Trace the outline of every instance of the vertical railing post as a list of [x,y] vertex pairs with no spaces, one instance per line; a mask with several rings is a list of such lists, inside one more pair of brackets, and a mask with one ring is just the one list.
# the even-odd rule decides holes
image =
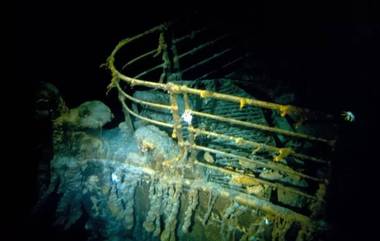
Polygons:
[[[188,140],[191,152],[190,157],[190,162],[193,162],[195,159],[197,152],[198,151],[192,148],[192,147],[195,143],[195,138],[194,134],[192,130],[193,129],[192,122],[190,121],[186,124],[188,124],[187,130],[188,129],[189,138]],[[185,108],[185,112],[189,113],[191,116],[191,112],[192,110],[190,104],[189,98],[187,93],[183,93]]]
[[166,38],[167,27],[163,27],[160,33],[159,38],[159,45],[157,50],[157,54],[162,54],[163,67],[163,71],[160,77],[159,83],[167,82],[167,80],[170,74],[171,70],[171,66],[169,54],[168,49],[168,42]]
[[173,41],[174,39],[173,34],[172,32],[170,44],[171,51],[173,56],[172,57],[173,67],[172,72],[169,79],[171,80],[169,81],[174,81],[181,80],[182,78],[181,70],[180,68],[179,57],[175,42]]
[[173,132],[172,137],[177,139],[178,140],[178,144],[181,150],[182,151],[183,151],[184,145],[183,137],[181,127],[181,121],[178,110],[178,105],[176,97],[177,97],[175,93],[169,89],[170,95],[171,111],[172,113],[174,124]]
[[[122,108],[124,114],[125,122],[130,132],[133,133],[134,129],[130,114],[129,113],[125,108]],[[124,100],[125,102],[125,97],[119,92],[118,98],[121,103],[125,103]]]

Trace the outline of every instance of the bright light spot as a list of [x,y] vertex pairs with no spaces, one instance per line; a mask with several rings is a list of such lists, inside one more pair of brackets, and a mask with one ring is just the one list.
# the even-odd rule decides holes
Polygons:
[[341,112],[343,113],[341,114],[345,121],[351,122],[355,121],[355,115],[350,111],[343,111],[345,112]]
[[268,218],[265,217],[264,219],[264,223],[267,225],[271,224],[270,223],[270,220],[269,222]]
[[119,180],[118,176],[114,173],[112,173],[111,178],[112,182],[118,182]]
[[185,110],[185,112],[183,113],[181,117],[186,123],[190,125],[192,121],[193,115],[192,117],[191,110]]

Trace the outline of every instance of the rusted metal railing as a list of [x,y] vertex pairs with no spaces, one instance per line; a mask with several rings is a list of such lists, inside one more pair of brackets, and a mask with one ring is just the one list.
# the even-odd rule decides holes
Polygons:
[[[290,105],[284,105],[260,100],[193,88],[164,81],[158,78],[154,81],[150,81],[139,79],[147,74],[162,67],[167,69],[170,64],[167,59],[161,64],[144,71],[133,78],[121,73],[115,65],[116,55],[121,48],[132,42],[152,34],[158,33],[162,44],[163,31],[167,31],[168,25],[160,25],[134,37],[123,40],[117,45],[107,60],[107,64],[112,74],[112,80],[109,88],[115,87],[119,93],[119,98],[126,113],[137,118],[152,124],[172,129],[172,137],[176,138],[181,149],[185,149],[191,153],[188,163],[217,171],[229,175],[241,175],[273,188],[293,193],[312,200],[319,200],[319,197],[285,185],[256,177],[251,174],[238,173],[232,170],[196,160],[197,151],[203,151],[249,163],[253,163],[258,166],[285,173],[315,182],[326,183],[327,179],[310,175],[294,169],[278,161],[288,157],[292,157],[323,165],[329,164],[328,160],[306,154],[299,153],[289,148],[282,148],[227,134],[194,127],[191,121],[183,125],[181,119],[181,115],[177,101],[177,96],[181,96],[184,101],[184,111],[199,118],[205,118],[243,127],[251,128],[270,133],[313,142],[323,143],[333,147],[335,140],[304,134],[266,125],[224,117],[215,114],[202,112],[192,108],[189,100],[191,95],[203,98],[209,98],[219,101],[234,102],[241,110],[247,106],[252,106],[279,112],[282,119],[289,115],[300,115],[312,112],[310,110]],[[238,145],[242,144],[273,154],[273,160],[257,160],[244,156],[231,153],[201,145],[196,143],[199,135],[231,141]],[[123,84],[133,87],[140,86],[161,90],[167,93],[171,104],[154,103],[136,98],[126,93],[123,88]],[[130,102],[163,110],[170,111],[172,116],[172,123],[166,123],[143,116],[129,108],[126,99]],[[174,55],[176,68],[179,68],[178,60],[211,45],[216,42],[227,37],[223,36],[207,42],[180,55],[175,50]],[[182,68],[184,73],[217,58],[226,51],[232,51],[229,47],[190,66]],[[122,70],[128,70],[129,66],[156,54],[158,50],[150,50],[122,65]],[[176,44],[191,38],[205,29],[201,29],[172,41]],[[221,66],[226,67],[243,58],[238,57]],[[240,201],[245,202],[245,195],[239,195]],[[182,132],[185,128],[189,135],[185,138]],[[216,71],[211,71],[201,76],[208,76]]]

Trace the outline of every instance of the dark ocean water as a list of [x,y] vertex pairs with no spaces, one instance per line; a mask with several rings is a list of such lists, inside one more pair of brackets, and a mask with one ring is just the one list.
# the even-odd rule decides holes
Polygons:
[[[255,10],[252,19],[248,10],[238,6],[233,9],[233,13],[243,12],[235,19],[224,7],[215,15],[204,12],[212,10],[217,12],[216,7],[206,8],[190,7],[188,12],[198,11],[205,20],[216,19],[243,28],[254,26],[251,35],[241,37],[254,38],[258,57],[263,63],[261,69],[275,77],[291,83],[298,97],[297,101],[304,106],[333,111],[352,110],[358,119],[354,124],[346,124],[341,127],[341,141],[337,148],[335,170],[333,174],[333,186],[330,203],[330,215],[333,225],[333,240],[349,240],[370,235],[369,232],[357,230],[370,230],[367,214],[373,210],[365,198],[372,192],[368,185],[374,178],[372,168],[374,159],[370,158],[369,153],[377,150],[371,147],[371,128],[375,122],[376,110],[374,106],[376,91],[374,83],[378,78],[375,70],[379,47],[379,25],[371,23],[368,7],[360,4],[337,6],[337,10],[326,11],[328,18],[315,18],[319,13],[310,14],[289,8],[274,11],[270,16],[271,8],[265,7],[267,14]],[[75,106],[86,100],[93,99],[104,100],[116,113],[121,111],[115,95],[105,96],[105,90],[110,78],[109,73],[99,67],[105,60],[117,42],[124,37],[131,36],[170,18],[181,15],[181,10],[174,13],[168,10],[158,11],[143,9],[149,12],[141,14],[132,10],[111,14],[113,8],[100,10],[78,9],[69,7],[66,11],[57,6],[47,11],[28,11],[17,32],[18,39],[22,41],[21,51],[16,53],[19,60],[19,70],[23,75],[26,109],[28,114],[29,91],[39,80],[51,82],[59,88],[70,106]],[[12,183],[8,196],[11,203],[5,207],[11,215],[4,221],[11,226],[8,230],[14,237],[23,236],[22,240],[34,237],[38,240],[83,240],[87,236],[78,226],[67,232],[51,228],[48,217],[30,218],[29,214],[35,200],[36,161],[41,157],[28,148],[36,139],[49,135],[47,125],[37,132],[36,127],[24,121],[24,138],[15,141],[14,146],[25,145],[24,151],[14,152],[16,157],[9,161],[16,163],[13,171],[17,177],[11,176],[7,181]],[[46,209],[46,217],[53,210]]]

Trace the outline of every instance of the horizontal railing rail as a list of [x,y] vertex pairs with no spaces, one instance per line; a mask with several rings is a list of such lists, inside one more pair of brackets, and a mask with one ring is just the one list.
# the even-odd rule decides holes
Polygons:
[[[202,99],[208,98],[217,101],[225,101],[235,103],[240,111],[250,106],[277,112],[282,119],[290,115],[304,117],[305,115],[314,114],[312,110],[291,105],[286,105],[250,98],[190,87],[185,84],[181,85],[169,82],[143,80],[139,78],[151,72],[167,65],[167,62],[157,65],[136,75],[132,78],[120,72],[115,65],[116,55],[121,48],[130,43],[153,33],[165,31],[171,25],[166,24],[155,27],[143,33],[119,42],[107,60],[107,65],[112,74],[112,80],[108,88],[116,88],[119,94],[119,99],[126,114],[126,119],[132,116],[148,123],[171,129],[173,138],[176,138],[181,149],[181,155],[190,151],[191,154],[187,161],[188,165],[193,165],[219,172],[231,177],[242,176],[248,180],[248,186],[256,183],[295,194],[314,201],[325,202],[318,195],[302,190],[298,187],[291,186],[272,180],[268,180],[256,175],[252,172],[248,173],[242,173],[238,170],[232,170],[212,163],[200,162],[196,156],[199,151],[211,153],[228,158],[239,160],[239,162],[253,164],[258,167],[280,172],[314,182],[324,184],[328,184],[328,177],[322,177],[309,174],[291,167],[281,161],[289,157],[304,160],[308,163],[330,167],[330,162],[321,158],[308,154],[300,153],[289,147],[279,147],[232,135],[202,128],[194,127],[192,121],[184,122],[180,115],[186,113],[200,120],[207,119],[236,126],[255,129],[273,135],[280,135],[306,141],[325,144],[329,147],[334,147],[335,143],[334,139],[319,137],[250,121],[245,121],[197,110],[192,107],[189,100],[190,96],[195,96]],[[228,152],[224,150],[199,144],[196,139],[200,136],[228,141],[240,145],[249,146],[254,151],[262,151],[269,154],[273,159],[266,157],[259,160],[251,157]],[[124,91],[124,85],[131,87],[139,86],[159,90],[167,94],[169,98],[167,104],[152,102],[134,97]],[[142,115],[128,106],[127,100],[132,103],[163,110],[172,115],[170,123],[157,120]],[[185,57],[210,46],[216,42],[225,39],[228,35],[224,35],[211,41],[207,41],[182,54],[178,54],[177,59]],[[181,68],[183,73],[194,69],[233,49],[226,48],[190,66]],[[136,57],[122,65],[121,69],[127,71],[129,66],[156,54],[158,50],[154,49]],[[205,31],[205,29],[200,29],[189,34],[171,41],[176,44],[187,39],[192,39],[195,35]],[[176,96],[183,97],[185,107],[180,114]],[[227,67],[244,58],[240,57],[227,61],[221,68]],[[205,78],[213,74],[218,70],[211,70],[197,79]],[[189,135],[182,135],[185,129]]]

